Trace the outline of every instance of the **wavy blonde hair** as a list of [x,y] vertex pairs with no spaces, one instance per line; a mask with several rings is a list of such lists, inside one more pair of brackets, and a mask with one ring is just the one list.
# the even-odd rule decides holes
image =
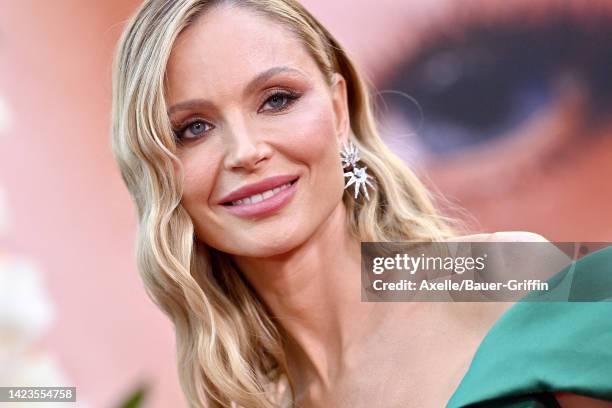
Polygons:
[[433,197],[410,169],[383,143],[376,130],[367,83],[338,42],[309,12],[293,0],[151,0],[144,3],[129,22],[120,40],[113,69],[112,130],[112,148],[123,178],[135,202],[139,223],[137,239],[137,264],[148,295],[172,321],[175,326],[179,379],[189,405],[200,407],[225,407],[236,405],[252,408],[292,406],[295,391],[287,370],[283,332],[228,255],[209,247],[196,239],[192,220],[181,204],[182,171],[167,111],[165,96],[165,75],[168,59],[177,36],[210,7],[220,4],[231,4],[249,8],[281,23],[302,41],[329,82],[335,71],[346,79],[352,140],[361,151],[362,158],[378,185],[368,201],[355,200],[352,194],[345,194],[343,201],[347,209],[347,221],[354,236],[363,241],[439,241],[456,234],[457,220],[441,215],[434,206]]

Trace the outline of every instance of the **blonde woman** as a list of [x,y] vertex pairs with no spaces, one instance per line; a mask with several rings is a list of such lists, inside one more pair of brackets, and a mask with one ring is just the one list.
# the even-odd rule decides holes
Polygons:
[[[288,0],[218,1],[181,0],[154,0],[145,2],[128,25],[120,41],[114,70],[112,147],[139,214],[138,265],[149,295],[175,324],[180,382],[191,407],[425,407],[460,406],[492,399],[471,386],[460,387],[461,381],[473,381],[474,356],[486,333],[509,305],[492,303],[361,303],[360,274],[360,241],[544,240],[533,233],[505,233],[459,236],[457,224],[438,213],[430,195],[412,172],[383,144],[375,128],[366,83],[344,50],[326,29],[298,3]],[[516,395],[535,405],[539,401],[562,401],[564,407],[586,406],[587,396],[612,399],[611,389],[570,393],[552,378],[551,386],[543,388],[535,379],[527,386],[496,389],[500,398]],[[346,164],[357,164],[351,172],[356,178],[346,190]]]

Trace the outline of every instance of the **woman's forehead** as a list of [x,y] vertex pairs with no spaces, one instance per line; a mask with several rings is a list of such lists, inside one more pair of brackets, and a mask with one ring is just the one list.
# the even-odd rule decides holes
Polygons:
[[195,87],[230,87],[248,81],[258,74],[276,66],[290,66],[300,70],[308,75],[315,75],[318,67],[302,42],[292,31],[278,21],[243,7],[231,6],[217,6],[207,11],[193,22],[176,40],[169,60],[167,72],[167,85],[172,94],[182,94]]

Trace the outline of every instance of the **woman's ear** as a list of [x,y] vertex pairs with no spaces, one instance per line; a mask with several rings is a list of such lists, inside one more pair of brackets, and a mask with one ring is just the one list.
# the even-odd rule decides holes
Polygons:
[[340,147],[344,143],[348,143],[350,130],[350,118],[348,106],[346,81],[340,73],[335,73],[332,75],[331,90],[332,101],[335,119],[335,126],[336,134]]

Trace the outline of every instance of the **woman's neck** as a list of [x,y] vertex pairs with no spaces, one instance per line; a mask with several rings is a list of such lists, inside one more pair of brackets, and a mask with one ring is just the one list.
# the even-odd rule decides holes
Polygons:
[[360,265],[360,241],[351,235],[346,222],[346,209],[341,202],[330,216],[305,243],[287,253],[269,258],[236,258],[236,263],[288,336],[287,349],[291,373],[295,381],[304,385],[313,381],[326,388],[332,385],[346,359],[351,341],[362,337],[360,333],[366,328],[363,320],[370,315],[369,311],[375,304],[361,302]]

